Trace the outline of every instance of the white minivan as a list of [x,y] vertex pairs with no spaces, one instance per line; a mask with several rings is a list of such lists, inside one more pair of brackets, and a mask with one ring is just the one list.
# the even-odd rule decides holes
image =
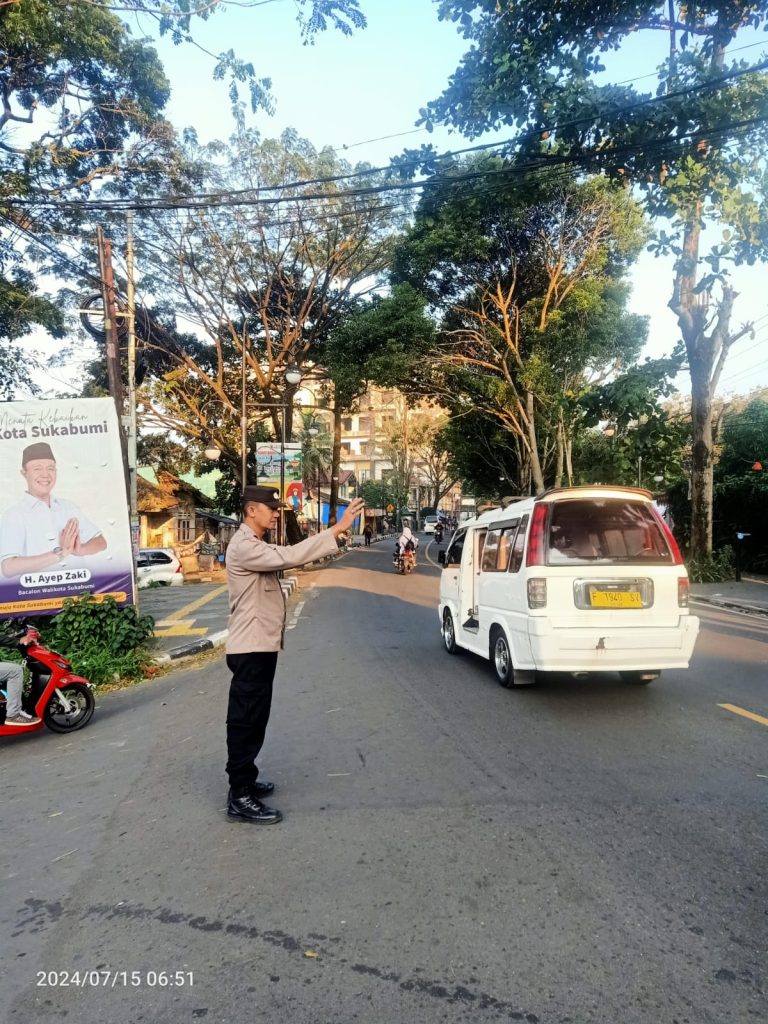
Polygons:
[[538,672],[619,672],[626,682],[648,683],[664,669],[688,667],[700,623],[689,611],[689,579],[675,539],[645,490],[610,486],[586,486],[554,489],[486,512],[459,526],[447,550],[438,554],[442,565],[439,614],[445,648],[452,654],[462,647],[492,661],[501,686],[532,685]]

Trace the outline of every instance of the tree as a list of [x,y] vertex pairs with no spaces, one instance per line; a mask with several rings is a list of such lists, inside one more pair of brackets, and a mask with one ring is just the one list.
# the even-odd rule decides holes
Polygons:
[[[83,232],[88,210],[81,204],[91,198],[127,197],[140,191],[174,195],[189,193],[197,170],[185,164],[172,127],[161,115],[171,90],[157,54],[148,41],[134,39],[121,16],[144,15],[153,20],[160,35],[168,34],[174,42],[200,45],[193,31],[226,6],[259,7],[260,0],[120,0],[8,0],[0,3],[0,338],[18,339],[38,324],[59,337],[64,325],[59,304],[37,294],[23,260],[29,255],[63,278],[98,280],[61,248],[61,237]],[[230,49],[214,57],[213,78],[229,81],[229,93],[237,123],[244,127],[244,108],[239,91],[242,86],[249,90],[251,106],[271,108],[270,83]],[[296,16],[307,44],[317,33],[331,26],[345,33],[366,25],[357,0],[296,0]],[[17,359],[1,356],[8,381],[29,387]]]
[[[226,459],[237,471],[240,457],[239,439],[233,429],[240,414],[244,369],[248,404],[258,417],[271,419],[275,438],[280,436],[284,413],[286,438],[291,440],[296,385],[286,385],[285,372],[291,364],[322,378],[327,339],[367,289],[374,286],[390,259],[394,220],[390,208],[347,193],[335,180],[308,186],[294,182],[343,175],[352,169],[329,149],[318,151],[308,142],[287,131],[280,139],[262,140],[255,132],[244,131],[228,146],[219,144],[199,149],[192,138],[188,142],[190,159],[206,165],[205,182],[223,198],[219,207],[197,209],[168,217],[159,212],[141,244],[144,288],[163,298],[167,312],[184,319],[195,332],[182,340],[173,331],[160,332],[146,347],[163,353],[165,372],[153,381],[153,414],[156,422],[197,444],[214,438]],[[256,201],[227,203],[224,196],[248,192]]]
[[337,486],[341,454],[341,421],[343,413],[350,410],[371,384],[411,390],[423,358],[428,353],[433,337],[433,325],[424,315],[426,299],[406,285],[397,286],[386,296],[375,294],[367,301],[360,298],[330,334],[323,358],[328,376],[333,383],[334,401],[334,432],[331,477],[330,514],[335,516],[337,500]]
[[39,254],[50,257],[50,231],[72,225],[72,219],[50,204],[65,195],[88,193],[95,182],[103,182],[129,168],[149,172],[160,167],[159,151],[166,151],[172,131],[160,115],[169,93],[168,84],[153,48],[132,39],[118,17],[100,3],[59,3],[46,0],[25,0],[0,6],[0,33],[2,52],[0,72],[0,339],[17,340],[38,324],[58,338],[63,334],[63,315],[55,303],[37,294],[32,274],[23,265],[27,243]]
[[189,449],[180,443],[173,440],[163,433],[145,433],[138,441],[137,449],[138,465],[154,468],[155,472],[167,471],[178,477],[193,470],[193,461]]
[[682,477],[683,452],[690,446],[690,418],[676,405],[666,400],[674,390],[671,380],[679,373],[682,356],[651,360],[630,367],[610,381],[586,388],[576,399],[586,427],[594,427],[603,420],[607,423],[606,431],[589,431],[580,440],[576,463],[578,481],[653,486],[655,476],[663,476],[666,486]]
[[497,498],[512,493],[520,493],[520,449],[514,444],[514,439],[496,417],[472,407],[462,413],[449,419],[441,429],[438,442],[449,454],[448,464],[450,473],[462,482],[462,491],[483,498]]
[[4,400],[12,399],[20,388],[25,388],[32,393],[36,393],[37,388],[30,376],[30,359],[19,349],[13,346],[12,342],[26,335],[36,324],[46,328],[52,336],[59,338],[64,335],[64,318],[61,311],[56,305],[38,294],[33,275],[22,267],[14,267],[3,272],[2,251],[2,241],[0,241],[0,397]]
[[332,439],[327,430],[318,426],[319,422],[314,412],[302,412],[299,440],[302,454],[302,477],[305,493],[309,493],[312,486],[316,487],[319,502],[319,481],[328,471],[331,464],[332,450]]
[[413,230],[399,249],[392,276],[422,290],[440,321],[432,385],[439,401],[457,412],[456,395],[495,417],[515,440],[520,488],[529,473],[537,493],[545,488],[545,467],[555,456],[558,478],[562,475],[567,440],[565,396],[593,372],[606,372],[634,359],[644,338],[644,321],[623,311],[628,292],[621,279],[645,239],[642,218],[630,197],[597,178],[571,185],[549,176],[494,190],[466,184],[466,174],[489,167],[484,158],[452,170],[458,182],[428,191],[419,208]]
[[[768,501],[768,394],[764,391],[748,397],[747,402],[739,402],[723,415],[721,436],[722,450],[714,473],[714,513],[716,536],[721,544],[740,545],[743,565],[764,573],[768,567],[768,544],[765,532],[765,511]],[[737,532],[744,535],[740,542],[737,538]]]
[[424,428],[417,436],[413,445],[416,456],[422,466],[427,479],[434,507],[438,508],[441,501],[457,481],[458,477],[451,469],[450,451],[444,442],[443,428],[447,421],[447,413],[436,418],[432,416],[424,417]]
[[[768,24],[768,4],[763,0],[752,4],[713,2],[615,3],[608,8],[591,4],[546,4],[533,0],[502,4],[484,0],[441,0],[439,16],[456,21],[471,46],[442,96],[422,112],[426,122],[445,121],[471,135],[510,124],[517,128],[516,146],[519,159],[545,166],[548,162],[601,171],[641,193],[648,213],[658,220],[654,251],[675,257],[669,304],[677,318],[691,376],[693,439],[691,546],[696,557],[711,551],[713,468],[712,402],[728,351],[750,328],[731,326],[736,295],[728,276],[728,266],[768,258],[768,222],[763,157],[768,139],[766,62],[728,58],[728,47]],[[631,82],[617,85],[595,81],[595,73],[605,70],[602,57],[641,35],[668,41],[667,56],[658,69],[656,96],[643,93]]]

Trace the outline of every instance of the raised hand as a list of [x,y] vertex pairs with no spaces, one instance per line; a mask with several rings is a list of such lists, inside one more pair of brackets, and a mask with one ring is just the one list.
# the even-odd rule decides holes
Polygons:
[[352,526],[355,520],[362,512],[365,506],[364,499],[357,497],[351,502],[342,515],[339,525],[342,530],[349,530]]

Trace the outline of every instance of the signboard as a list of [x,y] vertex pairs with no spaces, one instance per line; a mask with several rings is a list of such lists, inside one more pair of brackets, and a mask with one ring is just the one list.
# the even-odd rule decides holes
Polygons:
[[134,576],[130,526],[117,417],[113,401],[108,398],[8,402],[0,406],[0,579],[0,617],[56,614],[66,598],[89,593],[112,596],[121,605],[134,603]]
[[294,509],[294,513],[300,514],[303,508],[303,489],[301,481],[292,481],[286,484],[284,499],[287,505]]
[[256,448],[256,459],[258,467],[258,484],[270,485],[275,481],[279,482],[281,474],[281,461],[285,460],[284,478],[287,482],[293,480],[300,480],[302,476],[302,456],[301,445],[293,443],[287,443],[282,447],[275,443],[261,443]]

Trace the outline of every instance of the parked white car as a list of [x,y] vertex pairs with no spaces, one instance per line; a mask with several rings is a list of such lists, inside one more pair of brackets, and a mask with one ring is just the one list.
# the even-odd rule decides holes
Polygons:
[[165,585],[179,586],[184,583],[184,575],[180,561],[171,549],[160,548],[140,549],[137,564],[137,579],[139,588],[144,588],[155,582]]
[[492,661],[501,686],[531,685],[539,672],[555,671],[573,673],[618,672],[627,683],[648,683],[664,669],[688,667],[699,627],[699,619],[689,613],[689,580],[678,546],[647,491],[633,488],[591,486],[555,489],[487,512],[459,526],[446,552],[439,552],[442,565],[439,612],[444,644],[450,654],[462,647]]

